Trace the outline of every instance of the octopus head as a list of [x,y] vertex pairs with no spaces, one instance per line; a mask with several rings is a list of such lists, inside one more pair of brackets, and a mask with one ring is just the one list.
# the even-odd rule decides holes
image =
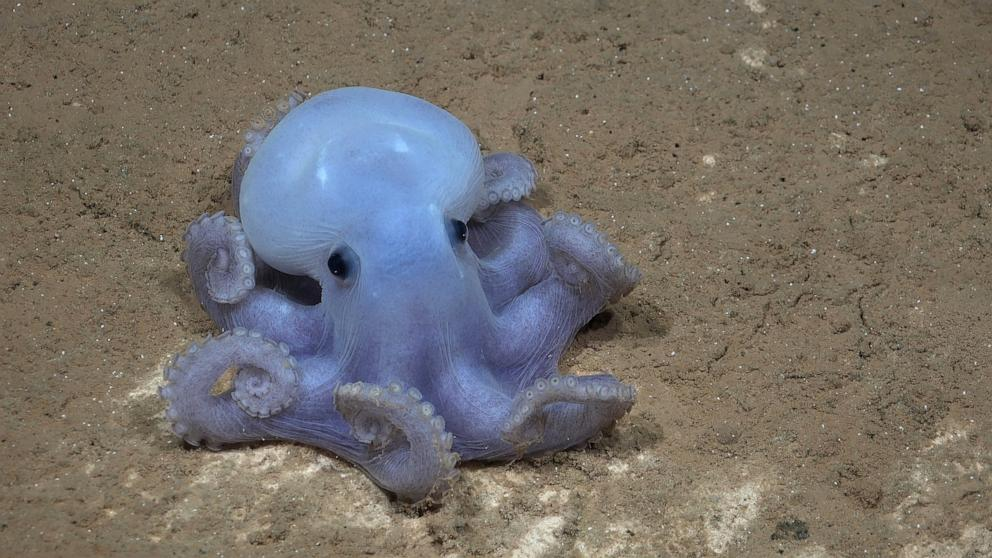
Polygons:
[[465,242],[466,222],[482,201],[484,172],[478,144],[469,129],[451,114],[427,102],[408,95],[365,88],[345,88],[317,95],[292,111],[271,131],[250,163],[241,186],[240,214],[249,242],[262,260],[285,274],[310,276],[321,284],[325,299],[353,291],[360,283],[368,296],[381,297],[399,288],[409,293],[412,278],[435,287],[462,278],[475,259]]

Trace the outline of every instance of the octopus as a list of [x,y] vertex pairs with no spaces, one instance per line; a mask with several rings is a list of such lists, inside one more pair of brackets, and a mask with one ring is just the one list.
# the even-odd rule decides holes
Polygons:
[[450,113],[426,101],[402,93],[357,87],[330,90],[307,99],[296,91],[252,124],[232,171],[233,206],[239,218],[221,213],[202,215],[187,227],[183,254],[196,298],[223,333],[194,343],[167,364],[160,392],[172,431],[189,445],[212,449],[267,440],[291,441],[327,450],[361,468],[377,485],[403,502],[435,502],[453,485],[460,461],[507,461],[581,446],[630,411],[637,391],[608,373],[571,375],[559,372],[558,361],[578,331],[610,303],[631,292],[641,275],[593,225],[562,211],[546,219],[525,202],[538,180],[534,165],[521,155],[500,152],[483,155],[472,131]]

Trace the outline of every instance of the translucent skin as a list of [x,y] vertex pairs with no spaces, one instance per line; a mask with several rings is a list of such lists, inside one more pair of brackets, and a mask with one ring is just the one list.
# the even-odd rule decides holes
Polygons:
[[[537,180],[532,164],[516,154],[498,153],[482,157],[472,132],[448,112],[409,95],[364,88],[348,88],[322,93],[305,102],[299,94],[291,95],[270,118],[255,125],[235,166],[233,187],[242,222],[222,214],[200,216],[188,229],[185,257],[199,301],[225,333],[192,346],[166,370],[167,385],[162,388],[173,430],[191,444],[212,447],[261,439],[288,439],[325,448],[362,467],[381,486],[408,502],[439,497],[455,477],[458,460],[506,459],[558,450],[581,444],[629,411],[635,391],[609,375],[561,376],[556,363],[578,329],[610,302],[631,291],[640,275],[595,228],[566,213],[545,220],[522,201]],[[215,382],[231,367],[239,369],[230,390],[216,396]]]

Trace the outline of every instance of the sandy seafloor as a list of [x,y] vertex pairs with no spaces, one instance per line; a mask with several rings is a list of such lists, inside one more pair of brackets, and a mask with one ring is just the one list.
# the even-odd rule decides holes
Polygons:
[[[992,3],[982,0],[949,2],[619,1],[567,2],[203,2],[3,2],[1,9],[0,274],[2,285],[0,553],[4,555],[443,556],[992,556],[992,257],[992,146]],[[582,450],[506,465],[468,465],[441,507],[419,514],[397,505],[350,464],[306,447],[276,443],[215,453],[185,448],[168,432],[156,392],[167,357],[215,329],[194,300],[179,254],[185,224],[230,202],[229,172],[250,119],[294,88],[315,92],[356,83],[410,92],[451,110],[476,132],[485,150],[521,151],[535,162],[542,177],[532,203],[546,216],[556,208],[578,212],[601,226],[644,273],[642,285],[579,336],[561,364],[566,373],[612,372],[639,389],[639,402],[613,433]]]

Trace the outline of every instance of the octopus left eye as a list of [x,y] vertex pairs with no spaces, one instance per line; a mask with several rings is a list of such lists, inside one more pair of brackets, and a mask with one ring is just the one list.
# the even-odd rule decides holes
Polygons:
[[450,223],[453,238],[458,242],[465,242],[467,239],[467,225],[462,221],[452,219]]

